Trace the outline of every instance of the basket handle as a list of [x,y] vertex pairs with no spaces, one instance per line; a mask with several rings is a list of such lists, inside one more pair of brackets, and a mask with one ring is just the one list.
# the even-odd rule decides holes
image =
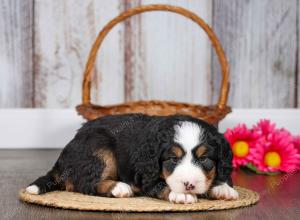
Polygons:
[[180,14],[190,19],[199,25],[207,34],[217,54],[219,61],[221,65],[221,70],[222,76],[221,87],[218,101],[217,106],[221,109],[225,109],[228,97],[229,87],[229,66],[224,52],[220,43],[212,29],[202,19],[192,12],[180,7],[160,4],[155,5],[149,5],[132,8],[122,13],[118,16],[111,20],[101,31],[98,35],[93,45],[89,55],[88,60],[85,67],[84,76],[82,87],[83,92],[82,96],[82,100],[83,104],[91,104],[90,100],[91,80],[91,73],[93,69],[97,53],[104,39],[109,32],[115,25],[124,20],[134,15],[149,11],[167,11],[175,13]]

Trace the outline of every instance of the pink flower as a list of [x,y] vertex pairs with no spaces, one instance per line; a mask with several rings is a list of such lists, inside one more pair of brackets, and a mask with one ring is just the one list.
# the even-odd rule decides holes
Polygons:
[[253,152],[257,143],[258,143],[260,139],[260,135],[256,132],[248,129],[245,124],[240,124],[235,127],[236,128],[231,129],[227,129],[224,135],[230,144],[233,154],[233,167],[237,168],[237,167],[246,165],[247,164],[253,159]]
[[294,136],[293,138],[293,142],[296,149],[298,149],[298,152],[300,152],[300,136]]
[[266,137],[271,133],[273,133],[276,129],[276,125],[275,123],[271,123],[270,120],[265,119],[261,119],[257,124],[253,126],[253,130]]
[[265,139],[255,146],[255,150],[251,153],[253,153],[252,163],[257,167],[257,169],[263,172],[277,172],[281,171],[286,172],[293,172],[299,168],[300,155],[295,147],[293,143],[293,138],[291,134],[282,128],[281,130],[274,130],[270,133],[266,135]]
[[[300,136],[294,136],[293,139],[293,143],[299,154],[300,154]],[[300,162],[299,160],[298,170],[300,170]]]
[[287,130],[283,128],[277,129],[275,123],[271,123],[271,121],[267,119],[261,119],[257,124],[253,126],[253,130],[257,132],[257,133],[263,135],[261,136],[266,138],[266,139],[275,132],[277,131],[284,132],[288,135],[291,135],[291,133]]

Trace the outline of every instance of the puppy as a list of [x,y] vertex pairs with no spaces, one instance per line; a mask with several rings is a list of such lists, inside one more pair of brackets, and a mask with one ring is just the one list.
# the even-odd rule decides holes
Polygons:
[[56,190],[62,190],[78,192],[85,194],[120,198],[140,195],[152,197],[176,203],[197,203],[197,195],[205,194],[213,199],[233,200],[238,198],[238,193],[232,186],[231,174],[232,168],[232,153],[228,143],[215,127],[201,120],[192,117],[179,115],[169,116],[149,116],[141,114],[128,114],[124,115],[107,116],[85,123],[68,145],[64,148],[54,166],[45,176],[41,176],[26,188],[27,193],[40,194]]

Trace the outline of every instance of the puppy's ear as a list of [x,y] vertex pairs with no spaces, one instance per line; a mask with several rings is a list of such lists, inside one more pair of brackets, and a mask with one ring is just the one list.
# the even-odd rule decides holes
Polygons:
[[135,168],[135,184],[141,186],[143,191],[147,191],[157,183],[160,179],[161,169],[160,158],[163,151],[164,147],[169,140],[170,135],[168,131],[160,126],[159,123],[153,123],[146,127],[137,138],[137,143],[136,141],[137,147],[134,149],[138,149],[133,153],[133,164]]
[[213,140],[216,147],[217,145],[217,157],[216,168],[217,174],[215,180],[216,183],[226,183],[231,186],[232,186],[231,174],[233,169],[232,166],[232,162],[233,156],[231,148],[229,143],[222,134],[218,133],[214,135]]

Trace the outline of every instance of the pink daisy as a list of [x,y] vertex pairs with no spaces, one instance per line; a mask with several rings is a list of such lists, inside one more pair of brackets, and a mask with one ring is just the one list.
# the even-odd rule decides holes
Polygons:
[[267,135],[265,140],[256,145],[255,150],[251,153],[253,153],[253,164],[257,167],[259,171],[266,172],[277,172],[281,171],[286,172],[293,172],[299,167],[299,163],[300,155],[297,150],[294,146],[293,142],[293,138],[290,133],[285,130],[277,130]]
[[247,128],[245,124],[240,124],[235,127],[236,128],[231,129],[227,129],[224,135],[230,144],[233,154],[233,167],[237,168],[237,167],[246,165],[247,164],[251,161],[253,157],[253,153],[255,146],[256,145],[260,138],[259,134],[256,132],[252,131]]
[[267,136],[271,133],[273,133],[276,129],[276,125],[275,123],[271,123],[270,120],[265,119],[261,119],[257,124],[253,126],[253,130],[257,132],[262,135]]
[[[293,139],[293,143],[295,147],[298,151],[299,155],[300,153],[300,136],[294,136]],[[300,169],[300,162],[299,160],[298,169],[299,171]]]
[[299,149],[298,150],[299,153],[300,151],[300,136],[295,136],[293,137],[293,141],[295,148]]
[[278,129],[276,128],[276,124],[271,122],[270,120],[266,119],[261,119],[257,124],[253,126],[253,130],[257,132],[257,133],[262,135],[263,137],[268,138],[268,136],[272,135],[275,131],[279,131],[287,133],[287,135],[291,135],[291,133],[287,130],[283,128]]

